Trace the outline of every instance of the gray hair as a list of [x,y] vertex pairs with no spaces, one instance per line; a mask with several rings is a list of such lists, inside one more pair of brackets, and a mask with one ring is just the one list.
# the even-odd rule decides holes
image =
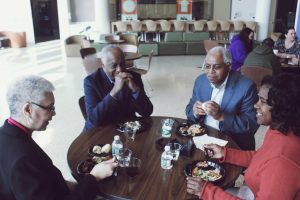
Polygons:
[[45,92],[51,92],[55,89],[51,82],[42,77],[33,75],[26,75],[28,76],[23,76],[15,80],[9,85],[6,95],[11,117],[12,116],[14,116],[18,117],[21,113],[22,108],[25,103],[30,102],[40,103],[44,98]]
[[232,62],[232,60],[231,55],[227,49],[221,46],[216,46],[209,50],[205,59],[206,62],[207,57],[210,55],[218,53],[222,54],[224,62],[224,63],[229,64],[233,63]]
[[110,52],[114,49],[118,49],[121,54],[121,63],[124,64],[125,67],[125,57],[124,53],[120,47],[116,45],[110,44],[112,45],[108,45],[106,46],[101,50],[100,55],[101,60],[105,62],[107,59],[109,51]]

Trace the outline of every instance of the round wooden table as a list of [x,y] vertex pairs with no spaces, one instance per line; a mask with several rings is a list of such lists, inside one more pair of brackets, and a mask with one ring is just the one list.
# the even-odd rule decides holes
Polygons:
[[[137,134],[134,141],[128,141],[124,134],[117,132],[115,124],[91,129],[86,132],[79,135],[72,143],[68,150],[67,158],[68,164],[74,177],[79,180],[76,170],[78,163],[88,158],[88,149],[97,144],[101,144],[112,143],[114,135],[119,134],[125,146],[133,151],[133,156],[142,159],[141,173],[132,179],[129,178],[124,171],[124,168],[119,168],[118,172],[118,176],[113,176],[105,179],[99,182],[99,193],[105,197],[115,199],[147,199],[154,200],[192,199],[197,197],[186,192],[186,178],[184,174],[184,169],[185,165],[193,160],[204,159],[204,154],[201,150],[195,149],[192,157],[180,156],[178,160],[173,164],[173,168],[169,170],[163,170],[160,165],[160,161],[162,152],[156,148],[156,140],[161,138],[161,120],[168,117],[150,117],[145,119],[149,127],[144,132]],[[232,185],[241,172],[242,168],[240,167],[228,164],[222,164],[226,171],[226,175],[224,181],[219,184],[219,186],[225,188]],[[229,137],[223,134],[221,135],[216,129],[208,128],[209,135],[223,139],[228,140],[228,147],[238,148],[237,144]],[[176,135],[174,127],[172,133],[172,137],[177,139],[182,143],[186,142],[188,138]],[[186,122],[182,119],[175,119],[180,122]]]
[[139,59],[142,57],[142,54],[130,52],[124,52],[126,62],[127,61]]

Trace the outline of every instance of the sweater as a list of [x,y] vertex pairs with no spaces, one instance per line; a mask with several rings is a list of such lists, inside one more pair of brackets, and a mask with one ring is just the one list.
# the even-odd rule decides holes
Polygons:
[[232,70],[235,71],[240,71],[240,67],[243,65],[244,61],[246,58],[248,53],[246,47],[244,43],[239,37],[240,36],[236,35],[232,38],[231,43],[231,44],[228,49],[231,55],[232,59]]
[[249,53],[246,59],[245,58],[244,66],[249,67],[255,66],[267,68],[271,68],[273,70],[273,74],[275,75],[280,73],[281,71],[281,65],[279,60],[275,54],[273,52],[272,48],[269,47],[265,45],[260,45],[262,46],[257,46],[253,51]]
[[[276,130],[268,129],[263,145],[256,151],[243,151],[229,148],[225,148],[225,155],[222,161],[223,162],[229,163],[245,167],[248,167],[245,174],[245,182],[254,194],[256,200],[300,200],[300,158],[299,154],[300,150],[300,138],[291,132],[285,135]],[[227,193],[220,188],[207,182],[204,186],[200,196],[204,200],[214,200],[218,199],[223,200],[229,200],[240,199]]]

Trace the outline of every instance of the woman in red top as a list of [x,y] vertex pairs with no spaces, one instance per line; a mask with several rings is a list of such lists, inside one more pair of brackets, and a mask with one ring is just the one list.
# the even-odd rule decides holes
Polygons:
[[[283,74],[273,79],[269,78],[264,79],[258,95],[260,100],[254,105],[257,111],[257,122],[262,125],[269,125],[270,127],[267,132],[262,146],[256,151],[245,151],[227,148],[223,148],[215,144],[206,145],[205,148],[210,149],[209,157],[220,159],[220,162],[224,162],[246,167],[245,178],[245,183],[250,189],[253,195],[256,200],[287,200],[291,199],[300,200],[300,158],[299,154],[300,150],[300,87],[300,77],[292,74]],[[200,178],[195,178],[187,177],[187,192],[193,194],[197,195],[204,200],[220,199],[224,200],[233,199],[240,199],[244,196],[235,196],[210,183],[202,181]]]

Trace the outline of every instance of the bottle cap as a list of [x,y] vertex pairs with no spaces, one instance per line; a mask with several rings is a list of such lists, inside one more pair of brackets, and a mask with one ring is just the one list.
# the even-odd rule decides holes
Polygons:
[[165,152],[166,151],[170,151],[170,145],[169,147],[168,145],[164,147]]
[[120,139],[119,135],[115,135],[114,138],[114,140],[119,140]]

